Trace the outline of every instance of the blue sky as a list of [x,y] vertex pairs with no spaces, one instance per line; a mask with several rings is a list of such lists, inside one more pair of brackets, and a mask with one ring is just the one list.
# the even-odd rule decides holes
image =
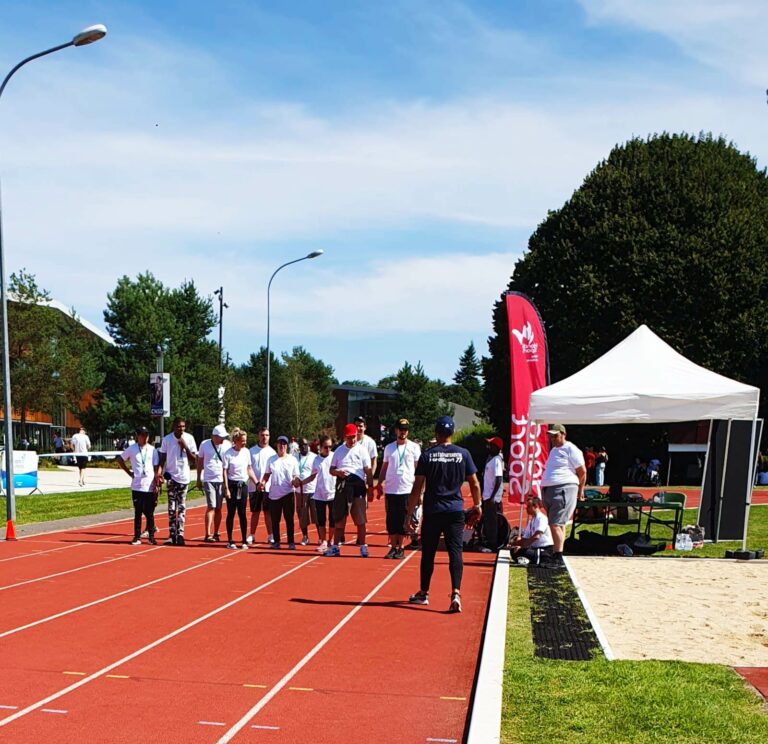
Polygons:
[[222,285],[230,307],[225,316],[224,347],[238,363],[265,342],[266,280],[279,264],[322,247],[324,257],[286,269],[273,284],[273,348],[278,351],[301,345],[333,366],[339,378],[378,380],[408,362],[422,361],[429,375],[449,379],[470,340],[485,354],[492,309],[536,225],[564,202],[616,142],[665,130],[722,133],[765,164],[768,62],[762,35],[768,24],[768,5],[754,0],[585,0],[326,2],[18,2],[6,0],[0,4],[0,69],[7,70],[22,57],[67,39],[82,27],[99,21],[109,26],[108,38],[88,48],[70,49],[31,64],[16,75],[0,102],[0,151],[7,268],[27,268],[57,298],[100,326],[107,295],[121,275],[151,270],[170,286],[191,277],[205,295]]

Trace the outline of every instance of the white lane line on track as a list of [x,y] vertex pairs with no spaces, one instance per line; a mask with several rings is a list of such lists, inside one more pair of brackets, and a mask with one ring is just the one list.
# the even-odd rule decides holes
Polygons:
[[276,731],[280,730],[280,726],[260,725],[252,725],[251,728],[254,729],[274,731]]
[[50,709],[44,708],[40,711],[44,713],[55,714],[67,714],[68,712],[67,710],[59,709]]
[[226,724],[223,722],[201,721],[197,721],[199,725],[224,727]]
[[97,605],[168,580],[188,572],[216,562],[225,558],[233,557],[231,553],[226,553],[216,558],[197,564],[145,583],[122,591],[78,606],[26,624],[0,633],[0,638],[2,638],[65,616]]
[[338,634],[341,630],[380,590],[416,553],[413,552],[393,568],[382,581],[371,590],[367,596],[363,599],[319,642],[276,684],[236,723],[218,740],[218,744],[227,744],[294,678],[334,636]]
[[0,563],[48,554],[82,546],[85,545],[91,545],[111,539],[113,539],[113,536],[109,536],[93,541],[76,543],[62,547],[28,553],[11,557],[0,559]]
[[7,710],[17,710],[19,706],[5,705],[0,705],[0,709]]
[[98,566],[107,564],[155,551],[160,549],[160,545],[146,550],[131,552],[124,555],[108,559],[67,570],[27,580],[4,586],[0,586],[0,591],[3,591],[38,582],[74,573]]
[[[46,535],[61,533],[71,532],[75,533],[96,527],[111,525],[122,523],[132,524],[134,517],[125,517],[117,519],[89,524],[80,527],[72,527],[60,528],[48,531],[19,536],[16,540],[29,539]],[[189,512],[196,509],[200,509],[206,507],[206,503],[195,506],[187,507],[186,511]]]
[[[310,563],[318,560],[319,555],[310,559],[256,587],[240,597],[230,601],[156,640],[63,689],[0,720],[0,728],[50,703],[104,675],[190,629],[249,598],[263,589],[294,573]],[[233,551],[234,555],[243,554]]]

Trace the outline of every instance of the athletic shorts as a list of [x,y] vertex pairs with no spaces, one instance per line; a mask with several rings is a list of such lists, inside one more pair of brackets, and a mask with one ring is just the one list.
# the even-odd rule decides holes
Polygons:
[[327,523],[330,528],[334,528],[334,500],[329,501],[313,500],[315,505],[317,522],[317,526],[325,528]]
[[367,494],[365,482],[358,478],[349,477],[340,481],[341,485],[337,489],[333,504],[333,515],[335,523],[343,523],[349,514],[356,526],[364,526],[367,521]]
[[403,494],[386,494],[386,527],[388,535],[407,535],[405,525],[407,510],[407,504],[410,494],[406,493]]
[[547,511],[549,523],[559,526],[565,526],[571,518],[575,510],[577,501],[578,489],[578,484],[563,484],[565,485],[546,486],[542,488],[542,500]]
[[207,506],[210,509],[221,509],[223,501],[223,483],[219,482],[203,482],[203,491],[205,495]]
[[87,467],[88,463],[88,456],[76,456],[76,461],[78,469],[83,469]]
[[253,513],[261,511],[269,512],[269,493],[266,491],[255,491],[253,492],[249,492],[249,502],[250,512]]

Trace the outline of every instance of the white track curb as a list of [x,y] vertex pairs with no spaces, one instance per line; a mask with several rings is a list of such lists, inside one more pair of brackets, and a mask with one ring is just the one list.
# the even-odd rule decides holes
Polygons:
[[479,667],[470,716],[466,744],[498,744],[500,737],[502,702],[503,676],[505,654],[510,566],[511,556],[509,550],[500,550],[497,557]]

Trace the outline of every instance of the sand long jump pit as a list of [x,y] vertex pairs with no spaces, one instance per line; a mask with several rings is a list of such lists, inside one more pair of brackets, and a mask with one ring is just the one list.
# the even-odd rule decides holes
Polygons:
[[568,558],[577,587],[581,588],[606,639],[617,659],[646,660],[650,659],[713,663],[744,667],[768,667],[768,560],[742,561],[718,559],[631,557],[594,557],[574,556]]

